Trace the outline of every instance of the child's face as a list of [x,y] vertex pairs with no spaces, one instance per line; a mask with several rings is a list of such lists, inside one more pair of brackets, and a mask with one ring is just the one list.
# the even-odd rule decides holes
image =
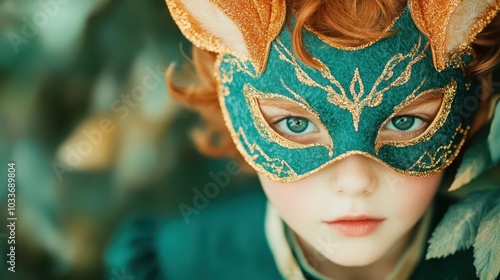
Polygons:
[[[296,233],[309,255],[318,256],[318,252],[332,262],[342,266],[366,266],[405,248],[412,228],[422,216],[434,196],[442,178],[442,171],[426,177],[410,176],[393,171],[391,167],[363,154],[354,154],[341,159],[302,179],[291,183],[281,183],[269,179],[264,175],[258,174],[264,189],[270,201],[290,228]],[[265,120],[274,131],[284,137],[298,143],[328,143],[329,133],[316,122],[312,115],[291,103],[269,99],[259,100],[259,106]],[[419,136],[434,122],[443,102],[443,94],[429,92],[416,99],[413,103],[405,107],[380,129],[378,136],[384,141],[406,141]]]
[[[317,263],[322,256],[339,266],[363,266],[371,264],[394,252],[398,246],[404,246],[411,230],[426,210],[435,194],[442,177],[443,172],[427,177],[410,177],[395,172],[375,161],[360,155],[355,155],[346,158],[304,179],[291,183],[280,183],[258,175],[269,200],[289,227],[297,234],[299,239],[309,250],[309,255],[318,256]],[[348,217],[354,217],[369,216],[361,219],[374,219],[379,221],[339,222],[334,224],[334,221]]]
[[395,35],[356,51],[347,51],[330,46],[312,33],[306,32],[308,51],[321,66],[317,69],[310,68],[301,63],[293,52],[291,33],[285,28],[271,44],[266,69],[263,73],[256,73],[250,62],[228,53],[219,57],[216,63],[220,103],[225,122],[238,149],[247,162],[258,172],[269,199],[287,223],[299,236],[302,242],[319,251],[330,260],[340,265],[361,266],[372,263],[393,251],[395,246],[404,247],[410,231],[428,207],[442,178],[442,172],[457,156],[466,138],[473,113],[467,116],[460,111],[470,89],[461,69],[449,68],[440,72],[435,69],[429,44],[425,36],[414,25],[410,14],[407,10],[395,21],[394,30],[400,30]]

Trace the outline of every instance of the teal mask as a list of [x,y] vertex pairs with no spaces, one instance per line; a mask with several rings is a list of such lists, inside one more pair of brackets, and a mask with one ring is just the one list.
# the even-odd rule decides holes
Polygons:
[[[434,67],[427,38],[414,25],[409,12],[405,11],[395,22],[393,29],[398,30],[396,34],[359,48],[350,50],[336,48],[323,41],[311,32],[305,30],[303,36],[305,46],[312,56],[325,67],[320,70],[311,68],[302,63],[292,52],[291,35],[286,26],[272,43],[266,70],[258,75],[251,63],[227,54],[219,56],[216,74],[219,81],[219,97],[225,120],[239,151],[253,168],[274,180],[282,182],[296,181],[350,155],[363,155],[383,164],[397,172],[413,176],[429,176],[447,167],[458,154],[465,139],[475,112],[463,114],[464,101],[470,87],[461,67],[450,67],[439,72]],[[319,125],[330,135],[328,143],[299,144],[286,139],[273,130],[263,117],[258,104],[258,99],[281,99],[293,102],[317,118]],[[416,138],[403,141],[379,141],[379,131],[399,110],[419,97],[430,92],[443,93],[443,100],[439,112],[428,128]]]

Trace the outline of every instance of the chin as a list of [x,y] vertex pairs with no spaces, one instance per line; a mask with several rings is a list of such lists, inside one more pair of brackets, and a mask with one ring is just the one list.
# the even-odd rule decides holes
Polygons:
[[343,250],[339,248],[339,251],[329,255],[327,258],[332,262],[338,265],[346,267],[361,267],[370,265],[374,263],[382,257],[384,253],[380,248],[371,248],[367,247],[363,248],[347,248],[347,247]]
[[372,258],[364,256],[362,257],[358,256],[350,257],[344,257],[346,256],[338,258],[330,259],[328,259],[332,262],[338,265],[346,267],[362,267],[370,265],[374,263],[377,259],[378,258]]

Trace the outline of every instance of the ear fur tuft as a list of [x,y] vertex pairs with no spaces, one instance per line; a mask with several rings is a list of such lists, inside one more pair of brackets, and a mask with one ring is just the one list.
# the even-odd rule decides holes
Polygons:
[[257,0],[165,0],[172,16],[186,38],[199,48],[218,53],[228,53],[243,59],[250,59],[257,72],[264,72],[271,42],[280,32],[286,16],[285,0],[273,0],[269,1]]
[[500,0],[452,0],[446,1],[424,0],[410,0],[408,5],[414,21],[417,26],[428,38],[430,42],[434,64],[438,72],[449,66],[455,66],[457,57],[464,53],[470,52],[470,44],[475,38],[491,21],[496,15],[500,9]]

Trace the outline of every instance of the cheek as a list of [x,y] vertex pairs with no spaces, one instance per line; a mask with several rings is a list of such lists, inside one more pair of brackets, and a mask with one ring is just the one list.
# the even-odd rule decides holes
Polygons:
[[307,223],[312,214],[310,205],[314,205],[314,198],[311,192],[311,188],[307,187],[308,178],[306,178],[293,183],[281,183],[273,181],[260,174],[259,173],[259,178],[267,198],[283,219],[290,225],[298,225]]
[[393,191],[395,203],[397,203],[398,207],[397,217],[408,222],[412,223],[417,221],[425,211],[434,197],[443,176],[442,172],[426,177],[410,177],[397,175],[400,177],[393,179],[397,182],[395,188]]

